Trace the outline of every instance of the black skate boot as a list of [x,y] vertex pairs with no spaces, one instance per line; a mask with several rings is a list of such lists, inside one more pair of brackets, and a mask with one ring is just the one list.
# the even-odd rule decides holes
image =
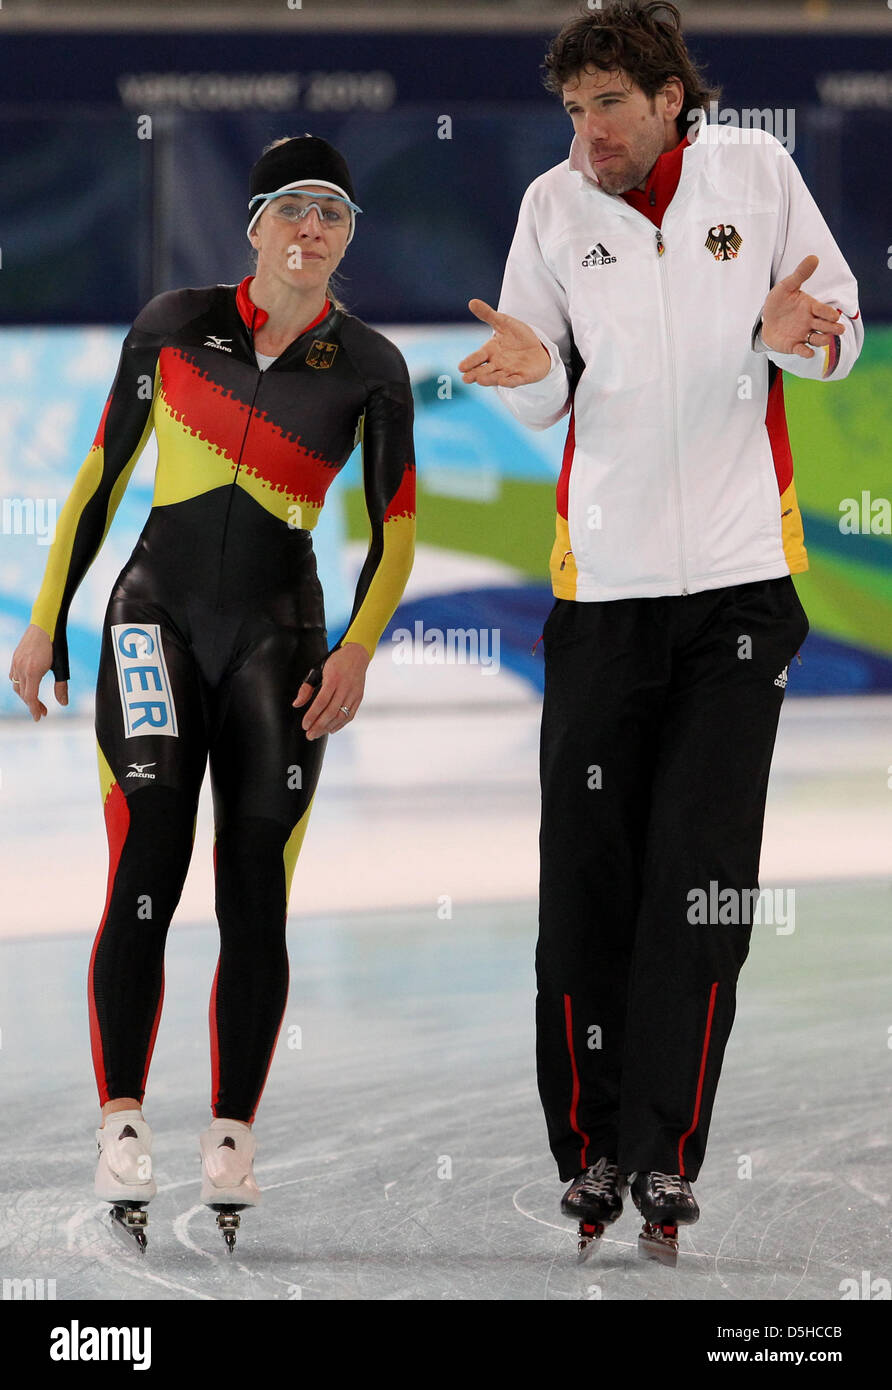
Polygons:
[[678,1241],[678,1224],[694,1224],[699,1218],[700,1212],[689,1182],[681,1176],[651,1172],[632,1175],[631,1194],[634,1204],[644,1218],[644,1226],[639,1238],[639,1255],[674,1267],[677,1263]]
[[615,1164],[602,1157],[598,1162],[579,1173],[564,1194],[561,1203],[562,1214],[579,1221],[578,1238],[578,1262],[583,1262],[587,1257],[594,1242],[601,1238],[606,1225],[617,1220],[623,1209],[623,1199],[628,1189],[628,1183],[624,1175],[620,1174]]

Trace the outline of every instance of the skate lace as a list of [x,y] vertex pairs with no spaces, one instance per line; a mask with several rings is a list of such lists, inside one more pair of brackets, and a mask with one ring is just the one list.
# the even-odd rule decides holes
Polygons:
[[687,1181],[678,1175],[671,1175],[652,1172],[651,1177],[655,1194],[659,1196],[667,1195],[671,1197],[683,1197],[688,1195],[689,1191]]
[[591,1166],[587,1169],[579,1185],[581,1189],[599,1197],[610,1194],[615,1187],[618,1171],[616,1165],[602,1159],[596,1164]]

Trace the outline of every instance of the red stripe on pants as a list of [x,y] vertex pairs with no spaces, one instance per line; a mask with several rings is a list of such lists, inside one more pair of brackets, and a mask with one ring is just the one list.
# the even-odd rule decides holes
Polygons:
[[109,1100],[108,1088],[100,1030],[93,987],[93,972],[95,957],[107,919],[117,871],[130,823],[130,816],[126,798],[118,783],[113,781],[103,807],[109,850],[109,864],[106,901],[102,917],[92,949],[88,972],[88,995],[91,1048],[101,1106]]
[[151,1062],[163,1005],[165,986],[165,978],[164,969],[162,964],[162,973],[161,986],[157,1008],[147,1050],[145,1065],[141,1084],[140,1099],[144,1096],[149,1069]]
[[564,1009],[567,1044],[570,1058],[573,1084],[570,1110],[569,1115],[571,1127],[580,1138],[582,1142],[580,1150],[580,1167],[584,1170],[587,1166],[587,1148],[589,1141],[589,1136],[579,1129],[577,1122],[577,1110],[580,1088],[572,1035],[572,1008],[570,995],[564,994]]
[[216,1015],[216,997],[220,963],[219,957],[212,985],[209,1010],[211,1065],[211,1105],[212,1111],[215,1115],[219,1092],[219,1046]]
[[683,1152],[685,1143],[688,1137],[695,1132],[699,1121],[699,1117],[707,1058],[718,982],[713,982],[711,989],[708,1010],[694,1110],[691,1126],[680,1138],[678,1151],[679,1175],[684,1176],[685,1171],[684,1167]]
[[[216,998],[222,946],[222,942],[212,985],[209,1006],[209,1024],[211,1063],[211,1103],[212,1113],[216,1115],[216,1107],[219,1091],[219,1045],[217,1025],[217,1005]],[[214,878],[216,887],[217,865],[217,845],[215,836],[213,847],[213,864]]]

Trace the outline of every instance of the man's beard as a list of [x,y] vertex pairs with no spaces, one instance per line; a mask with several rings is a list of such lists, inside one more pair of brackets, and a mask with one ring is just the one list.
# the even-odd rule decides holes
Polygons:
[[602,188],[609,194],[621,195],[644,183],[662,151],[662,145],[656,146],[650,152],[634,151],[620,157],[623,162],[622,167],[605,168],[601,170],[595,169],[595,173]]
[[616,171],[612,174],[605,171],[598,174],[599,183],[605,192],[614,195],[621,195],[636,187],[645,179],[647,170],[640,174]]

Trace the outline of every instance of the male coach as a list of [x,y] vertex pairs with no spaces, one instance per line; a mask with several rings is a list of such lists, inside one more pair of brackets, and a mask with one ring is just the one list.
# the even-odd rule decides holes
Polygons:
[[[460,364],[464,381],[495,387],[513,414],[531,429],[547,429],[569,411],[551,566],[555,602],[544,628],[545,688],[541,736],[540,931],[537,952],[538,1077],[551,1148],[564,1182],[563,1213],[580,1220],[580,1251],[620,1214],[627,1189],[645,1220],[640,1251],[674,1263],[678,1226],[700,1216],[690,1185],[700,1171],[723,1054],[734,1016],[736,979],[748,952],[770,763],[789,664],[809,631],[791,576],[808,568],[784,414],[782,372],[831,383],[848,375],[864,340],[855,281],[787,151],[767,132],[708,125],[703,107],[718,93],[705,86],[685,47],[675,5],[633,2],[584,13],[566,24],[545,57],[546,86],[561,97],[575,130],[568,159],[534,179],[522,201],[497,312],[480,299],[469,304],[494,335]],[[725,906],[706,923],[692,905],[704,896]]]

